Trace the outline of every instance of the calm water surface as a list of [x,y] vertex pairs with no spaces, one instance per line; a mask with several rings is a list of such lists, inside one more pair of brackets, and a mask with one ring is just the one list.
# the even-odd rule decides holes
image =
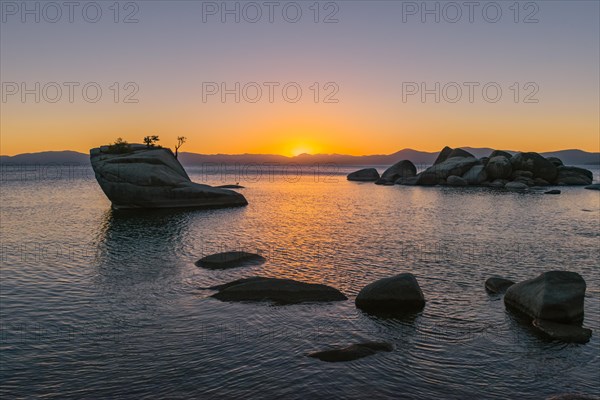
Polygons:
[[[188,168],[193,181],[215,184],[240,182],[250,204],[243,208],[205,211],[113,212],[88,168],[77,168],[71,172],[3,176],[1,193],[0,394],[4,398],[54,397],[59,398],[312,398],[442,398],[539,399],[555,393],[578,392],[600,395],[600,193],[579,188],[565,188],[560,196],[512,193],[482,189],[387,187],[345,181],[345,171],[247,171],[241,177],[198,168]],[[590,343],[583,345],[548,342],[535,335],[527,324],[506,312],[501,297],[487,295],[482,284],[493,274],[522,281],[554,268],[579,272],[587,281],[584,325],[595,330]],[[255,274],[329,284],[349,295],[346,302],[284,306],[226,303],[211,299],[204,287]],[[369,316],[354,308],[354,298],[362,287],[375,279],[403,272],[416,274],[428,302],[423,312],[411,320],[385,320]],[[392,341],[396,350],[348,363],[330,364],[305,356],[308,352],[364,340]],[[239,249],[263,253],[269,261],[261,266],[225,271],[207,271],[193,266],[198,258],[215,252]]]

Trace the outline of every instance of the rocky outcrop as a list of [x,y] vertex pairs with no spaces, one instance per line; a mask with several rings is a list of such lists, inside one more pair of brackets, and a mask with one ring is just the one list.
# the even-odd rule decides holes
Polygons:
[[130,145],[117,153],[107,146],[90,150],[91,163],[97,180],[101,188],[112,203],[113,208],[118,209],[145,208],[162,208],[185,207],[204,208],[227,207],[248,205],[246,199],[239,193],[229,190],[213,187],[192,182],[186,172],[170,150],[165,148],[149,148],[143,145]]
[[343,362],[355,360],[375,354],[382,351],[389,352],[393,350],[393,345],[386,342],[362,342],[364,343],[353,344],[346,347],[323,351],[315,352],[308,355],[310,357],[316,358],[323,361],[330,362]]
[[597,184],[593,184],[585,187],[585,189],[592,190],[600,190],[600,183],[595,183]]
[[210,288],[219,292],[211,296],[222,301],[247,301],[252,302],[269,301],[279,304],[294,304],[306,302],[326,302],[347,300],[346,296],[336,289],[326,285],[301,282],[289,279],[285,279],[261,277],[252,277],[238,280]]
[[583,278],[577,273],[565,271],[551,271],[542,274],[536,278],[524,281],[511,286],[506,292],[504,299],[505,305],[509,308],[517,310],[527,315],[531,318],[563,323],[576,323],[582,321],[584,312],[583,308],[586,284]]
[[496,157],[491,157],[486,166],[485,169],[489,179],[493,181],[497,179],[508,179],[511,175],[512,170],[512,166],[509,159],[504,156],[494,156]]
[[482,186],[496,188],[505,188],[511,190],[524,190],[529,187],[542,187],[554,185],[591,185],[593,177],[589,170],[580,168],[563,166],[561,160],[555,157],[545,158],[539,154],[534,152],[512,154],[501,150],[494,150],[489,157],[484,157],[477,159],[470,153],[462,149],[453,149],[446,146],[441,151],[432,166],[417,174],[413,164],[405,160],[392,166],[385,171],[381,178],[374,182],[380,185],[389,185],[393,184],[427,186],[441,185],[456,186]]
[[496,277],[491,277],[486,280],[485,285],[486,290],[490,293],[497,294],[503,293],[511,286],[515,284],[515,282],[507,279]]
[[513,170],[520,170],[532,172],[534,177],[541,178],[549,182],[553,182],[556,180],[558,173],[557,167],[552,163],[539,154],[531,152],[525,153],[518,153],[512,156],[510,160]]
[[558,170],[556,182],[557,185],[588,185],[592,184],[593,176],[592,172],[588,170],[582,168],[574,167],[560,166],[556,168]]
[[497,157],[498,156],[502,156],[508,159],[510,159],[512,158],[512,154],[506,151],[500,150],[495,150],[490,154],[489,158]]
[[424,185],[433,185],[445,182],[448,177],[453,175],[457,176],[461,176],[471,169],[475,165],[479,163],[478,159],[471,157],[454,157],[428,168],[419,175],[420,177],[417,183]]
[[226,269],[252,265],[259,265],[265,262],[267,260],[260,255],[241,251],[233,251],[229,252],[224,252],[210,255],[202,258],[195,263],[196,266],[208,269]]
[[366,286],[360,291],[356,298],[355,303],[357,307],[369,313],[376,314],[389,314],[398,315],[417,312],[423,309],[425,305],[425,300],[420,287],[415,277],[409,273],[404,273],[395,276],[381,279]]
[[515,181],[511,182],[508,182],[504,187],[509,190],[522,191],[527,190],[529,187],[526,183]]
[[563,161],[556,157],[547,157],[546,159],[550,162],[557,167],[562,166],[563,166]]
[[374,168],[366,168],[351,173],[347,175],[347,180],[352,181],[377,181],[380,177],[378,171]]
[[381,179],[388,181],[393,182],[400,178],[406,178],[415,177],[417,170],[415,165],[411,161],[407,160],[402,160],[395,164],[390,167],[382,174]]
[[468,185],[479,185],[487,180],[487,174],[485,170],[485,165],[475,165],[461,177],[465,179]]
[[454,175],[452,175],[448,177],[446,181],[447,185],[452,186],[468,186],[468,184],[467,180],[461,177]]
[[447,146],[445,146],[439,153],[436,159],[433,164],[434,165],[436,165],[447,160],[449,158],[448,157],[453,150],[453,149]]

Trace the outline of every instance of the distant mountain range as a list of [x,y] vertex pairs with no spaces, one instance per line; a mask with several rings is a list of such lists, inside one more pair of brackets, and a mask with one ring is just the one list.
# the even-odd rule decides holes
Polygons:
[[[183,152],[179,153],[179,160],[185,166],[201,165],[207,163],[230,164],[254,164],[258,163],[289,164],[293,163],[302,165],[334,163],[338,165],[361,166],[373,165],[380,166],[391,165],[400,160],[407,159],[416,164],[429,165],[433,163],[439,152],[427,152],[410,149],[404,149],[392,154],[384,155],[373,155],[357,156],[337,154],[318,154],[314,155],[304,154],[292,157],[267,154],[238,154],[234,155],[224,154],[202,154]],[[0,156],[0,164],[88,164],[90,155],[73,151],[46,151],[48,152],[28,153],[11,156]],[[573,149],[539,153],[546,157],[552,156],[560,158],[566,165],[600,165],[600,153]],[[494,150],[490,148],[479,148],[461,147],[477,157],[487,156]]]

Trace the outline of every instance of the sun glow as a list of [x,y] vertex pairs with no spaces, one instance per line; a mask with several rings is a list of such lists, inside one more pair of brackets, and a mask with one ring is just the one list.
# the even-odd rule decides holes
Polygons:
[[291,152],[292,156],[297,156],[301,154],[313,154],[313,150],[310,147],[306,146],[296,146],[298,147],[294,147]]

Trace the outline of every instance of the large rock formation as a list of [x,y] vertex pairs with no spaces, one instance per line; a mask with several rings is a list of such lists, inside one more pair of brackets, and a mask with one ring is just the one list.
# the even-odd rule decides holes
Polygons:
[[325,302],[347,300],[346,296],[336,289],[326,285],[320,284],[314,284],[296,281],[289,279],[283,279],[263,277],[252,277],[250,278],[245,278],[210,288],[220,291],[212,296],[213,297],[222,301],[271,301],[278,304],[294,304],[306,302]]
[[91,163],[97,180],[101,188],[112,203],[113,208],[118,209],[141,208],[161,208],[184,207],[206,208],[240,206],[247,205],[247,201],[242,194],[229,190],[217,188],[192,182],[186,172],[170,150],[165,148],[148,147],[138,144],[128,146],[117,151],[108,146],[104,146],[90,150]]
[[366,168],[351,173],[347,175],[347,180],[352,181],[377,181],[380,177],[378,171],[374,168]]
[[423,309],[425,305],[425,299],[416,278],[411,273],[404,273],[395,276],[381,279],[366,286],[360,291],[356,298],[355,303],[357,307],[367,312],[375,314],[403,314],[417,312]]
[[504,301],[507,307],[523,312],[532,318],[564,323],[575,323],[583,321],[584,309],[584,300],[586,284],[583,278],[575,272],[561,271],[551,271],[542,274],[536,278],[524,281],[509,287],[505,294]]

